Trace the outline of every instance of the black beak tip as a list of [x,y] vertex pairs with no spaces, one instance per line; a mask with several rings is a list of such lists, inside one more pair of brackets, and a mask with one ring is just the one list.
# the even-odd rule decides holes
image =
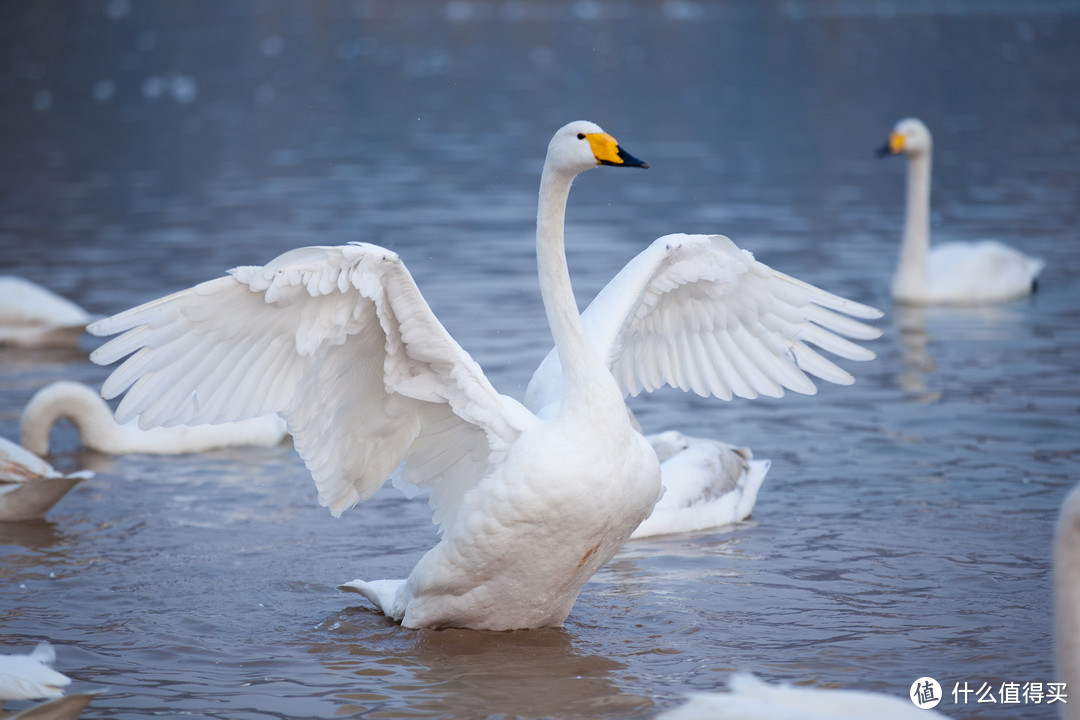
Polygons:
[[884,158],[889,156],[893,154],[890,147],[889,143],[887,142],[880,147],[876,149],[875,153],[878,158]]

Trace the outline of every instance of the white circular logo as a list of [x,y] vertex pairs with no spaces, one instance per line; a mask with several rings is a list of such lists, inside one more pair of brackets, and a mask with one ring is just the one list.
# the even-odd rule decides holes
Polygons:
[[942,693],[940,684],[933,678],[929,677],[920,677],[910,686],[909,696],[913,704],[920,709],[930,709],[936,707],[940,702],[942,698]]

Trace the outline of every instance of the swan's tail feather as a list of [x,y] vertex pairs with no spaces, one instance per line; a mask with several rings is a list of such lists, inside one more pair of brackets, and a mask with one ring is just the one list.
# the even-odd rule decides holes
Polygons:
[[400,622],[404,615],[405,604],[403,595],[406,579],[387,579],[372,581],[357,580],[339,585],[338,589],[342,591],[359,593],[365,597],[387,616]]

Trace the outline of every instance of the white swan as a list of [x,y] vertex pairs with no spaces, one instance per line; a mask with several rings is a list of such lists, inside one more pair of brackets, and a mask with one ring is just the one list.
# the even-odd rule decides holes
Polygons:
[[631,534],[632,539],[668,534],[692,532],[715,528],[742,521],[751,515],[760,488],[771,465],[769,460],[754,460],[751,451],[714,440],[684,436],[679,431],[670,430],[662,433],[646,436],[661,462],[661,479],[663,493],[650,514]]
[[94,318],[76,304],[31,281],[16,276],[0,276],[0,346],[10,346],[34,349],[75,345],[87,324]]
[[[645,436],[660,459],[663,493],[650,515],[632,534],[633,539],[716,528],[744,520],[751,515],[759,490],[771,465],[769,460],[754,460],[750,450],[711,439],[688,437],[674,430]],[[654,267],[652,262],[642,262],[659,247],[655,245],[625,267],[597,296],[581,316],[586,332],[601,357],[610,357],[616,350],[611,344],[621,340],[622,325],[640,300],[639,292],[649,284]],[[557,351],[552,349],[533,374],[525,394],[525,406],[542,417],[558,406],[561,397],[562,375]],[[688,388],[706,397],[711,391],[703,385],[695,386],[687,380]],[[718,394],[727,400],[732,396],[732,389],[718,386]],[[755,397],[754,389],[735,385],[747,397]],[[643,388],[630,385],[623,392],[636,396]],[[659,348],[670,338],[652,339]],[[631,413],[636,428],[641,429]]]
[[612,353],[601,358],[587,336],[573,296],[563,245],[563,223],[569,189],[576,174],[599,165],[644,166],[593,123],[574,122],[557,131],[549,145],[541,180],[537,228],[537,251],[542,297],[561,364],[561,397],[540,419],[515,400],[497,393],[479,368],[437,321],[397,254],[369,244],[302,248],[283,254],[264,267],[249,267],[90,325],[92,334],[126,333],[94,351],[90,359],[104,365],[134,353],[102,386],[106,398],[127,392],[116,413],[121,422],[139,415],[141,426],[235,420],[268,412],[282,413],[325,504],[336,515],[376,491],[400,462],[402,482],[432,489],[430,501],[441,537],[406,579],[348,583],[405,626],[498,629],[561,626],[583,584],[617,551],[651,510],[661,491],[658,456],[631,423],[623,393],[668,384],[719,394],[783,393],[783,387],[813,392],[807,372],[837,383],[853,382],[850,375],[809,348],[807,341],[847,358],[869,359],[873,354],[836,333],[873,338],[878,331],[825,308],[871,318],[881,314],[771,270],[720,236],[668,236],[631,262],[645,281],[630,304]]
[[932,139],[928,128],[919,119],[910,118],[898,121],[885,145],[877,151],[881,157],[903,153],[908,159],[906,209],[899,263],[891,285],[892,297],[898,302],[916,304],[985,304],[1015,299],[1032,293],[1037,276],[1044,266],[1044,260],[1028,256],[1000,242],[988,240],[974,243],[944,243],[931,248],[929,227]]
[[93,477],[94,473],[88,470],[65,475],[28,450],[0,436],[0,521],[18,521],[42,518],[57,501],[80,481]]
[[[1066,683],[1066,689],[1073,689],[1073,693],[1080,692],[1080,617],[1080,486],[1076,486],[1068,495],[1062,506],[1056,530],[1053,553],[1056,669],[1058,681]],[[1061,707],[1062,720],[1080,720],[1080,694]]]
[[948,717],[932,709],[920,709],[908,699],[865,691],[771,685],[748,673],[737,673],[730,678],[728,693],[700,693],[692,695],[686,704],[658,715],[657,720],[864,720],[944,720]]
[[279,444],[287,433],[284,419],[272,414],[224,424],[141,429],[134,420],[121,425],[117,423],[111,409],[96,391],[84,384],[68,381],[57,381],[39,390],[24,407],[20,425],[20,443],[27,449],[40,455],[48,455],[50,434],[55,423],[61,419],[69,419],[78,431],[83,446],[98,452],[114,455],[139,453],[154,454],[173,454],[201,452],[219,448],[239,446],[273,446]]
[[6,700],[30,700],[46,698],[56,698],[63,695],[65,687],[72,682],[69,678],[51,667],[55,661],[55,652],[50,644],[42,642],[28,655],[0,655],[0,705]]

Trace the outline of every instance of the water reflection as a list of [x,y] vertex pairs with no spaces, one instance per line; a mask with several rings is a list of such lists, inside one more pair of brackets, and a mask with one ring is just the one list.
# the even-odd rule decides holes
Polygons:
[[[29,550],[41,551],[50,549],[63,541],[65,536],[56,523],[42,519],[17,522],[0,522],[0,546],[10,545],[22,547]],[[8,555],[4,563],[0,565],[0,582],[18,576],[17,567],[19,563],[17,556]],[[29,558],[26,565],[35,566],[41,561],[37,558]]]
[[378,709],[371,717],[395,717],[395,711],[407,710],[410,717],[457,717],[580,718],[620,716],[650,707],[651,699],[620,690],[614,676],[627,665],[604,656],[579,651],[571,635],[562,629],[498,632],[463,630],[404,630],[376,612],[354,607],[325,622],[332,628],[334,642],[311,645],[310,652],[335,658],[321,660],[329,671],[353,677],[353,689],[335,694],[347,704],[338,709],[343,713],[363,713]]
[[923,306],[899,305],[894,306],[894,316],[903,348],[903,369],[898,375],[899,384],[904,390],[912,395],[920,402],[926,404],[932,403],[940,399],[941,391],[930,391],[927,386],[927,375],[936,368],[928,347],[930,339],[927,329],[927,308]]

